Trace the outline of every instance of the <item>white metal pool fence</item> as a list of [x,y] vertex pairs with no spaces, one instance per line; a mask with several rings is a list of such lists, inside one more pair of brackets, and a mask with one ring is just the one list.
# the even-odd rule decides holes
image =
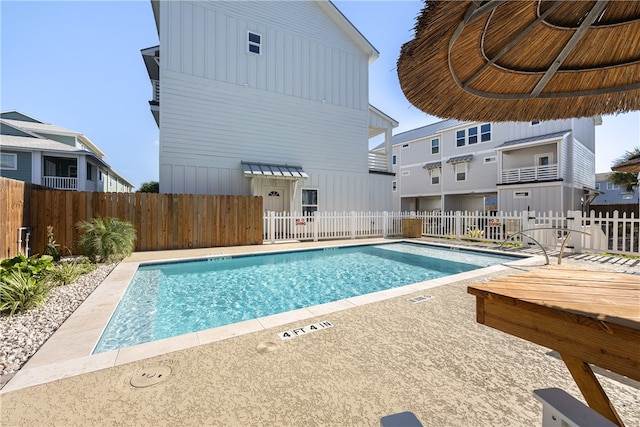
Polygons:
[[264,212],[264,240],[272,243],[295,240],[299,241],[375,237],[403,236],[402,219],[416,218],[422,221],[422,236],[462,240],[470,240],[501,243],[510,237],[509,242],[526,245],[533,245],[537,242],[546,248],[555,249],[568,237],[568,246],[577,251],[639,255],[640,220],[632,214],[619,216],[617,211],[610,215],[569,211],[566,215],[559,213],[529,211],[508,213],[458,212],[315,212],[312,216],[294,212]]

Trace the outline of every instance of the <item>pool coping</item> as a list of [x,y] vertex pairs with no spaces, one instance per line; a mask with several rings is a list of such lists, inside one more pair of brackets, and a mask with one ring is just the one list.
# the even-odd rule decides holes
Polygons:
[[136,253],[119,264],[93,292],[0,391],[1,394],[69,377],[83,374],[197,346],[209,344],[242,335],[274,328],[274,339],[278,339],[276,334],[285,330],[288,324],[352,308],[414,293],[463,280],[477,278],[515,266],[539,264],[543,257],[509,254],[521,258],[510,262],[372,293],[205,330],[97,354],[91,354],[110,318],[140,264],[192,260],[233,255],[255,255],[305,249],[316,249],[396,242],[406,242],[504,255],[505,251],[479,250],[453,244],[441,244],[413,239],[373,238],[369,239],[324,241],[320,242],[294,242],[275,245],[266,244],[253,246],[223,247],[193,250],[148,252]]

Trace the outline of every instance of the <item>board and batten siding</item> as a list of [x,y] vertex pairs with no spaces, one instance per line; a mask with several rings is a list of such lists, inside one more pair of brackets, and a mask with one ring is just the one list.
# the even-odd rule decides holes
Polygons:
[[[315,2],[161,2],[160,147],[160,192],[172,193],[250,195],[251,179],[244,176],[240,161],[302,166],[309,178],[298,183],[291,208],[299,209],[301,189],[307,188],[319,189],[320,210],[369,210],[370,186],[368,167],[368,55],[335,24]],[[262,55],[247,53],[247,31],[262,35]]]
[[[368,57],[321,9],[315,2],[254,2],[201,1],[197,2],[163,2],[161,9],[161,67],[168,71],[236,85],[247,85],[255,89],[363,110],[368,109]],[[250,30],[262,36],[261,55],[247,53],[247,35]]]

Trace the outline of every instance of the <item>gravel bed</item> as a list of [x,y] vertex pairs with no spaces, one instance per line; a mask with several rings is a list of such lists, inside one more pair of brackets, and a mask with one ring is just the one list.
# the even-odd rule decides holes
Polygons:
[[93,272],[83,275],[70,285],[53,287],[42,306],[11,316],[0,316],[0,383],[2,383],[2,376],[18,371],[29,359],[96,288],[109,274],[117,264],[101,264]]

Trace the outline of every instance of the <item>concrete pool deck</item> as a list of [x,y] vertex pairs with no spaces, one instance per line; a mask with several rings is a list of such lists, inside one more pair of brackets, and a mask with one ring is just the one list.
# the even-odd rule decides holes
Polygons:
[[[173,259],[292,249],[383,242],[390,240],[370,239],[352,241],[290,244],[168,252],[137,253],[121,264],[0,392],[0,425],[377,425],[382,416],[409,410],[415,413],[424,425],[540,425],[541,406],[531,393],[536,388],[558,387],[583,400],[562,361],[549,350],[475,323],[475,299],[465,292],[469,284],[543,265],[541,258],[518,262],[512,267],[495,267],[383,292],[115,351],[89,356],[95,342],[95,329],[102,330],[106,321],[95,320],[114,309],[106,300],[120,297],[119,282],[127,283],[140,262],[163,259]],[[636,382],[604,372],[601,382],[627,425],[640,425],[640,393]],[[322,321],[329,321],[334,326],[282,342],[276,333]],[[131,387],[131,380],[163,371],[168,372],[158,384],[142,388]],[[432,298],[420,303],[408,302],[409,297],[430,294]]]

